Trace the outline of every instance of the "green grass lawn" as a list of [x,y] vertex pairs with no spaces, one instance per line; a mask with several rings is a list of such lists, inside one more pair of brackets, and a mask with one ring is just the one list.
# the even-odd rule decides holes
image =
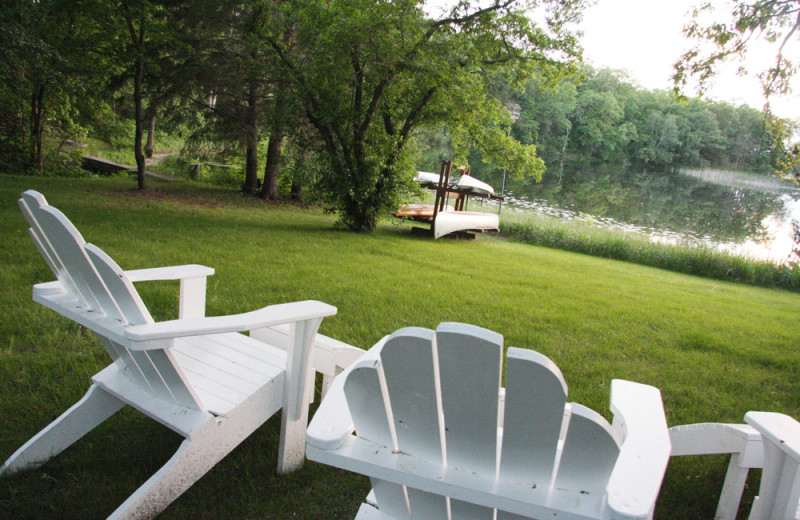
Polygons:
[[[138,194],[133,179],[73,179],[0,176],[0,415],[0,459],[4,460],[20,445],[81,397],[92,375],[109,362],[98,342],[84,329],[31,301],[31,285],[53,279],[30,238],[15,200],[25,188],[38,189],[76,224],[86,240],[103,248],[125,269],[192,263],[208,265],[217,269],[208,286],[208,315],[250,311],[265,305],[304,299],[318,299],[338,307],[339,314],[322,322],[321,332],[364,349],[403,325],[435,328],[441,321],[461,321],[489,328],[505,335],[506,345],[539,350],[559,365],[570,388],[570,398],[608,416],[609,382],[617,377],[660,387],[669,425],[708,421],[741,422],[746,410],[777,411],[800,417],[800,294],[687,276],[656,269],[486,237],[471,241],[414,237],[406,224],[385,223],[373,234],[355,234],[334,230],[334,218],[318,211],[246,198],[232,191],[147,179],[152,189]],[[0,519],[53,518],[73,519],[104,518],[172,455],[181,438],[136,412],[125,410],[39,469],[0,480]],[[161,518],[352,519],[369,486],[366,479],[308,462],[299,473],[275,476],[279,419],[273,418],[164,512]],[[727,463],[722,457],[672,459],[655,516],[660,519],[712,518]],[[138,287],[157,320],[175,318],[177,313],[177,283],[159,282]],[[748,484],[748,503],[758,482]]]

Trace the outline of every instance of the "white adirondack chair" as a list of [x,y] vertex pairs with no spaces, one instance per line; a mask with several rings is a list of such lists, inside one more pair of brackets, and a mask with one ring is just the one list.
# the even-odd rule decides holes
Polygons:
[[748,412],[745,416],[746,424],[703,423],[678,426],[670,428],[673,456],[720,454],[730,454],[731,457],[714,520],[735,520],[748,473],[750,468],[763,468],[759,493],[754,502],[749,515],[749,520],[800,520],[800,423],[790,417],[783,414],[765,412]]
[[[282,473],[298,468],[304,460],[304,436],[313,384],[312,352],[320,352],[320,365],[328,379],[362,351],[328,338],[315,336],[322,318],[336,314],[336,308],[314,300],[270,306],[253,312],[222,317],[204,317],[206,278],[214,269],[195,265],[125,272],[97,246],[86,244],[78,231],[60,211],[48,205],[41,194],[27,190],[19,201],[35,243],[58,280],[33,286],[33,299],[95,332],[114,362],[92,378],[92,385],[83,398],[14,453],[0,469],[4,475],[43,464],[127,404],[135,408],[185,437],[176,454],[108,518],[151,518],[161,511],[276,412],[283,409],[278,469]],[[155,323],[132,285],[133,281],[175,279],[181,280],[179,320]],[[254,331],[250,337],[237,332]]]
[[309,459],[369,476],[373,488],[356,519],[467,519],[471,520],[651,518],[670,453],[669,437],[659,389],[616,379],[611,386],[611,407],[615,415],[612,426],[593,410],[567,401],[567,388],[560,370],[546,357],[530,350],[508,349],[504,390],[501,386],[503,338],[494,332],[466,324],[442,323],[436,331],[406,327],[383,339],[336,379],[308,427],[306,453]]

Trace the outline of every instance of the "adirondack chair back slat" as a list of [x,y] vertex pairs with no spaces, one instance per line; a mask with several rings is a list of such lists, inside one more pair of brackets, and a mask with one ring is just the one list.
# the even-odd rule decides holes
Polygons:
[[394,447],[395,443],[390,429],[387,408],[383,398],[383,390],[380,380],[379,367],[371,366],[355,366],[348,378],[344,388],[348,401],[355,404],[351,409],[354,423],[359,426],[358,435],[373,442],[383,445]]
[[[382,368],[386,384],[386,390],[391,408],[392,424],[397,440],[397,450],[444,465],[444,424],[440,421],[441,397],[438,386],[438,373],[433,345],[435,335],[432,330],[419,328],[406,328],[396,332],[386,342],[381,350]],[[413,489],[407,489],[408,508],[422,518],[447,518],[447,502],[444,497]],[[387,483],[380,483],[381,492],[375,494],[380,501],[386,492],[399,497],[399,491]]]
[[391,406],[394,427],[397,439],[397,447],[400,451],[434,461],[443,461],[442,433],[439,418],[440,403],[437,389],[435,384],[434,355],[432,348],[433,330],[419,328],[407,328],[399,331],[386,341],[381,352],[382,365]]
[[503,348],[503,339],[501,335],[482,328],[460,324],[443,323],[437,328],[436,337],[442,396],[442,411],[445,419],[446,455],[447,465],[484,474],[495,474],[497,465],[498,406]]
[[[19,205],[26,220],[30,224],[29,233],[45,261],[65,290],[75,298],[80,307],[97,309],[97,303],[91,293],[86,287],[78,284],[65,266],[59,254],[49,239],[39,220],[39,213],[42,207],[49,207],[44,196],[32,190],[25,191],[19,200]],[[80,237],[80,233],[74,229],[74,234]],[[80,238],[80,243],[84,240]]]
[[[354,404],[351,410],[354,424],[357,424],[359,436],[381,445],[397,449],[396,435],[392,428],[391,409],[386,400],[387,395],[386,382],[382,364],[370,361],[361,363],[353,368],[345,382],[344,389],[348,401]],[[386,513],[399,517],[406,517],[408,513],[408,502],[405,487],[373,478],[371,482],[376,499]]]
[[36,219],[60,261],[67,269],[80,293],[90,309],[101,312],[111,319],[124,320],[122,314],[88,258],[83,248],[85,242],[79,232],[61,212],[51,206],[45,206],[37,209],[34,213]]
[[[497,470],[497,460],[499,401],[503,347],[502,335],[482,328],[460,324],[443,323],[436,330],[436,346],[441,388],[442,412],[445,424],[445,445],[447,466],[482,474],[495,475]],[[452,519],[493,520],[494,515],[493,509],[451,499],[450,504]]]
[[[137,379],[144,379],[147,385],[156,397],[190,408],[204,410],[205,408],[189,384],[170,349],[141,351],[126,349],[120,345],[126,352],[127,356],[120,356],[121,361],[131,359],[134,363],[124,367],[124,372]],[[86,256],[92,264],[93,271],[97,273],[108,298],[114,300],[116,308],[120,310],[121,318],[131,325],[153,323],[152,318],[129,278],[112,258],[92,244],[87,244],[83,247]]]
[[[161,380],[148,353],[131,351],[123,346],[111,341],[107,337],[97,336],[101,343],[111,355],[122,374],[138,383],[141,388],[149,390],[153,394],[158,395],[160,390],[165,391],[163,383],[159,383],[154,386],[153,382]],[[175,400],[170,396],[169,401]]]
[[46,199],[40,193],[30,190],[23,193],[18,202],[24,217],[29,225],[29,232],[37,248],[58,281],[60,281],[67,291],[77,295],[78,291],[69,275],[55,253],[52,247],[47,240],[33,214],[34,209],[47,205]]
[[[420,496],[414,496],[414,489],[408,489],[404,486],[376,478],[370,478],[370,483],[377,503],[381,504],[381,511],[393,518],[409,518],[409,500],[413,500],[415,504],[420,504],[421,500]],[[438,520],[442,518],[441,513],[436,513],[426,517],[432,520]],[[444,496],[439,498],[444,504]]]
[[124,320],[131,325],[138,325],[150,323],[154,323],[153,319],[131,281],[121,268],[102,250],[92,244],[85,244],[83,248],[104,284],[110,297],[114,300]]
[[619,447],[609,424],[602,416],[590,409],[576,403],[570,403],[569,425],[561,454],[553,489],[563,489],[574,490],[579,489],[586,502],[596,502],[598,510],[601,507],[607,485],[620,451]]
[[[502,451],[500,465],[500,479],[518,483],[532,489],[548,489],[552,483],[559,440],[562,434],[564,412],[567,399],[567,385],[559,368],[545,356],[537,352],[510,347],[508,351],[506,366],[506,389]],[[534,444],[530,439],[537,439]]]

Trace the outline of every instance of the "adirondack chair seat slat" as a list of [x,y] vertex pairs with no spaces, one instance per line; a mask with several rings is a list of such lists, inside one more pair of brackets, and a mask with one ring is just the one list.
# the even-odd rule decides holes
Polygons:
[[[224,415],[237,406],[259,388],[278,379],[281,385],[286,359],[286,353],[237,333],[230,333],[202,337],[190,340],[181,338],[176,341],[172,350],[188,381],[196,390],[200,399],[214,415]],[[263,351],[270,349],[274,357],[269,361],[264,360]],[[225,345],[235,341],[238,348]]]
[[[206,277],[214,273],[214,269],[194,264],[172,267],[123,271],[103,250],[86,242],[65,215],[48,204],[42,195],[29,190],[20,198],[20,207],[30,226],[29,232],[57,281],[34,285],[32,299],[94,332],[114,362],[93,377],[91,386],[83,398],[14,453],[0,468],[0,474],[9,474],[43,464],[127,404],[186,438],[172,458],[110,515],[110,519],[151,518],[161,511],[276,412],[283,409],[278,464],[279,473],[297,469],[303,462],[305,428],[314,379],[312,357],[319,347],[325,364],[319,369],[328,380],[354,360],[361,350],[316,334],[322,318],[336,314],[335,307],[316,301],[285,303],[231,316],[205,317]],[[180,280],[179,319],[156,324],[132,284],[153,280]],[[240,333],[260,328],[252,337]],[[275,333],[266,333],[270,327],[280,327]],[[280,339],[273,346],[271,338]]]
[[[651,519],[669,457],[670,445],[660,392],[651,386],[614,379],[611,385],[611,406],[616,418],[611,426],[598,413],[574,403],[566,403],[566,385],[556,365],[539,353],[509,348],[505,389],[500,387],[501,335],[471,325],[442,324],[435,332],[416,328],[402,329],[382,340],[335,379],[307,430],[307,458],[369,476],[380,518],[424,518],[428,520],[506,520],[556,518],[581,519]],[[376,511],[364,505],[357,519],[372,518]],[[537,425],[537,419],[553,424]]]
[[[259,342],[237,333],[207,335],[191,339],[177,338],[175,344],[170,351],[176,356],[179,352],[195,364],[194,370],[202,372],[207,369],[221,374],[221,378],[230,377],[232,381],[231,388],[241,385],[245,386],[255,386],[283,371],[285,364],[285,353],[272,360],[265,360],[256,354],[259,349]],[[235,342],[241,347],[236,348],[231,345]]]

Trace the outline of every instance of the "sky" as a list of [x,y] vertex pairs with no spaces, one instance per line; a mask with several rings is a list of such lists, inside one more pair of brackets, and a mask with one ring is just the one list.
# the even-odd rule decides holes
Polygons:
[[[692,9],[701,3],[709,2],[723,13],[730,13],[731,0],[595,0],[594,4],[585,11],[584,20],[580,27],[583,33],[584,60],[597,68],[611,68],[625,71],[632,82],[648,90],[672,88],[673,65],[691,45],[681,31],[690,18]],[[737,62],[726,64],[715,78],[704,98],[729,102],[735,105],[746,104],[760,110],[765,105],[756,74],[774,62],[775,52],[765,44],[751,46],[751,57],[744,64]],[[794,89],[797,95],[773,99],[771,105],[773,112],[782,117],[800,119],[800,79]],[[443,8],[452,6],[456,0],[427,0],[426,10],[433,16],[440,15]],[[795,37],[793,48],[786,55],[800,56],[800,41]],[[735,72],[742,65],[753,73],[748,77],[741,77]],[[487,0],[478,0],[479,5]],[[686,92],[691,97],[696,93]]]
[[[670,89],[673,65],[692,44],[683,36],[682,29],[691,18],[692,8],[700,4],[700,0],[597,0],[595,5],[585,11],[582,27],[583,33],[584,60],[597,68],[607,67],[626,71],[633,82],[647,89]],[[764,100],[755,73],[765,68],[774,61],[774,51],[766,43],[752,46],[750,58],[745,63],[734,62],[727,65],[720,71],[705,97],[737,104],[745,103],[760,110],[763,106]],[[772,100],[772,109],[779,117],[800,118],[800,98],[791,95]],[[716,9],[729,13],[729,0],[710,0]],[[742,65],[751,72],[749,76],[741,77],[735,72]],[[795,42],[793,51],[800,51],[800,44]],[[800,96],[800,85],[794,89]]]

